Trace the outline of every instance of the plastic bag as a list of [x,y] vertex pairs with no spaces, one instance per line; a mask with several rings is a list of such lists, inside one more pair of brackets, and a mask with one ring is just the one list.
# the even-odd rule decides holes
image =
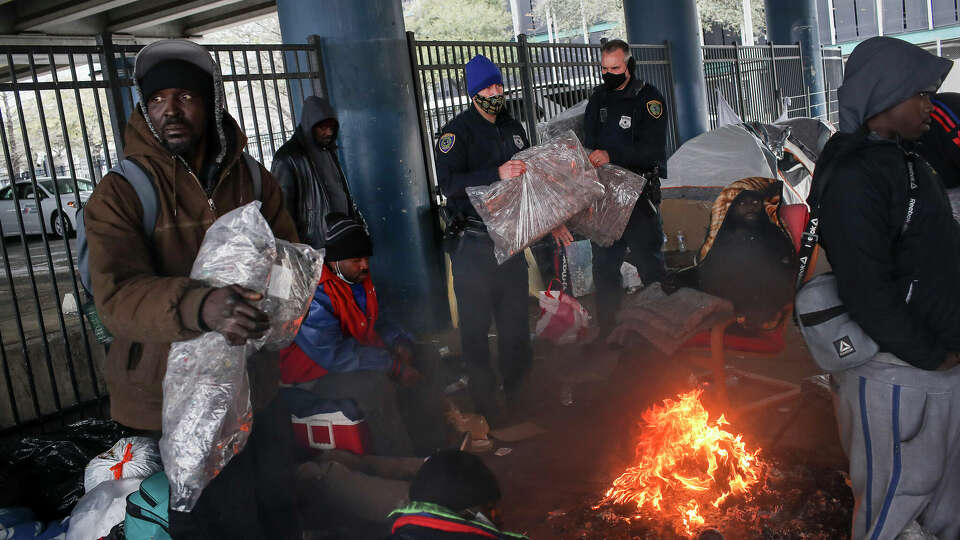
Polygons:
[[139,488],[142,478],[129,478],[118,480],[109,480],[101,483],[81,498],[71,515],[70,523],[66,536],[66,540],[96,540],[109,534],[111,529],[117,524],[124,520],[126,513],[126,497]]
[[110,448],[115,441],[125,436],[124,428],[111,420],[89,419],[69,425],[64,430],[36,437],[25,437],[18,440],[6,441],[0,446],[0,485],[4,486],[0,500],[3,506],[24,506],[32,509],[40,522],[66,517],[84,493],[83,481],[85,468],[92,458]]
[[89,492],[102,482],[130,478],[145,478],[163,469],[159,448],[157,441],[148,437],[131,437],[118,440],[112,448],[92,459],[85,470],[84,477],[84,491]]
[[589,314],[575,298],[560,291],[552,291],[553,281],[547,291],[541,291],[538,295],[539,305],[541,310],[536,325],[536,335],[561,345],[573,344],[586,338],[591,318]]
[[569,283],[572,294],[576,297],[580,297],[593,293],[595,287],[593,274],[592,247],[589,240],[576,241],[565,247],[565,253],[568,267]]
[[646,184],[645,178],[619,166],[608,164],[597,169],[599,180],[605,189],[604,195],[592,203],[589,207],[572,218],[568,224],[573,231],[581,234],[601,246],[608,247],[621,238],[628,223],[636,203]]
[[567,131],[573,131],[581,142],[584,138],[584,118],[587,105],[589,100],[584,100],[558,114],[551,119],[537,124],[537,130],[540,140],[548,140],[559,136],[563,136]]
[[262,339],[239,346],[230,346],[221,334],[212,331],[190,341],[173,343],[170,351],[164,380],[163,421],[163,437],[160,442],[161,453],[171,487],[171,509],[190,512],[206,486],[244,446],[251,430],[253,417],[246,364],[249,357],[261,348],[277,351],[291,342],[308,308],[320,276],[323,261],[320,253],[308,247],[276,240],[268,224],[261,214],[259,202],[254,202],[227,213],[215,222],[207,232],[191,271],[191,277],[214,287],[236,284],[266,294],[258,306],[271,317],[271,329]]
[[469,187],[466,191],[472,204],[484,222],[495,245],[495,254],[499,265],[523,250],[604,195],[604,189],[598,180],[596,169],[589,163],[587,154],[571,130],[564,135],[550,140],[539,146],[528,148],[514,155],[512,159],[521,160],[526,164],[526,172],[521,176],[495,182],[489,185]]

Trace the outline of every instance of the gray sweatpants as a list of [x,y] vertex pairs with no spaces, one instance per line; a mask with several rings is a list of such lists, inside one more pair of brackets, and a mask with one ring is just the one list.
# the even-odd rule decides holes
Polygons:
[[882,353],[864,365],[833,375],[834,400],[841,440],[850,462],[850,477],[855,498],[852,539],[894,539],[913,519],[941,540],[960,539],[960,366],[947,371],[926,371],[913,367],[886,353]]

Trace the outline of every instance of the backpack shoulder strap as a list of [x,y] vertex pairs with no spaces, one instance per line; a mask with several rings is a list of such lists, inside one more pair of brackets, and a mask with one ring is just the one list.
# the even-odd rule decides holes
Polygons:
[[143,208],[143,225],[144,231],[148,238],[152,237],[156,224],[158,212],[158,202],[156,190],[152,180],[140,165],[131,159],[125,159],[109,170],[127,180],[135,190]]
[[262,195],[262,179],[260,166],[259,162],[246,152],[243,152],[243,156],[251,175],[254,191],[254,200],[260,200]]

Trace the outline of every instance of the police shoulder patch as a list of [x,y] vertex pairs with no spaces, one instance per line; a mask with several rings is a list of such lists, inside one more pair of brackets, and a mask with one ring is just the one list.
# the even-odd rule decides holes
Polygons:
[[455,135],[452,133],[446,133],[441,136],[438,143],[438,146],[441,152],[447,153],[451,150],[454,145],[455,141]]
[[662,116],[663,112],[663,105],[661,101],[657,100],[651,100],[646,103],[646,107],[648,112],[654,119],[658,119]]

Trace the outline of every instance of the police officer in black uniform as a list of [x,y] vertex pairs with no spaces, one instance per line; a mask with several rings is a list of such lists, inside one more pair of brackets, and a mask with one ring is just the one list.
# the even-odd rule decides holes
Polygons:
[[663,229],[659,211],[660,195],[659,177],[665,167],[666,118],[664,100],[657,88],[634,77],[635,62],[630,56],[628,44],[621,40],[611,40],[604,44],[601,51],[603,85],[596,88],[589,100],[584,119],[584,146],[592,151],[588,159],[598,167],[610,162],[647,177],[647,184],[636,205],[622,237],[609,248],[593,244],[593,274],[597,295],[598,321],[604,335],[612,329],[622,295],[620,267],[625,259],[636,267],[645,285],[662,280],[666,273],[663,255]]
[[499,368],[503,379],[508,408],[512,404],[531,363],[527,299],[528,289],[527,265],[523,255],[519,253],[498,266],[494,253],[494,244],[480,218],[468,199],[465,188],[484,185],[521,175],[525,170],[524,162],[510,158],[529,145],[524,127],[505,110],[502,75],[495,64],[483,55],[477,55],[465,67],[468,92],[472,99],[471,105],[442,128],[435,152],[438,183],[447,201],[447,250],[450,254],[459,315],[463,357],[468,367],[470,392],[478,409],[492,425],[502,424],[503,417],[496,400],[497,384],[490,362],[488,334],[492,318],[497,327]]

